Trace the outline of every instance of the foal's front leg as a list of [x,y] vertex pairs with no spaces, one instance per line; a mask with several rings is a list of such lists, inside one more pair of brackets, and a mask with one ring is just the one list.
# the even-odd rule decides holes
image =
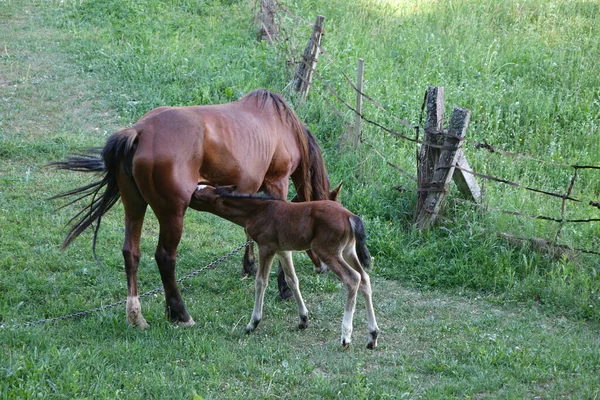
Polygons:
[[261,320],[262,316],[263,303],[265,291],[268,285],[268,277],[275,254],[275,252],[263,249],[259,247],[259,265],[255,280],[256,289],[255,290],[255,300],[254,309],[250,321],[245,329],[247,334],[255,330]]
[[299,289],[299,283],[293,264],[292,255],[290,251],[286,251],[279,253],[285,277],[286,282],[291,290],[297,302],[299,315],[299,329],[304,329],[308,327],[308,312]]

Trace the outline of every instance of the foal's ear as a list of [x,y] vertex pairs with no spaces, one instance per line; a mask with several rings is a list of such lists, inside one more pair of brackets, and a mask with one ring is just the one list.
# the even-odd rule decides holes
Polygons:
[[237,186],[233,185],[228,185],[226,186],[218,186],[215,191],[216,194],[221,195],[227,195],[231,194],[235,192],[237,188]]
[[339,185],[332,191],[330,192],[329,196],[329,200],[335,201],[339,202],[339,196],[343,183],[343,181],[341,181]]

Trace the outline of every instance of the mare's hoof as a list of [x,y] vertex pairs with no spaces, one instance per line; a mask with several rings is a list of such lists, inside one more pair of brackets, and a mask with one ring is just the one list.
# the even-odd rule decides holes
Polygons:
[[244,259],[242,274],[249,276],[252,276],[256,274],[257,270],[257,266],[255,262],[249,262],[245,260]]
[[187,321],[186,322],[180,321],[176,322],[177,326],[182,327],[191,327],[195,325],[195,321],[190,317],[191,318]]
[[145,330],[149,328],[150,326],[143,318],[142,321],[138,321],[134,323],[128,323],[130,327],[140,330]]
[[372,342],[368,342],[366,346],[367,349],[371,349],[371,350],[375,348],[376,347],[376,343]]
[[281,291],[280,291],[279,295],[282,300],[286,300],[291,298],[293,297],[293,293],[289,287],[286,287],[286,288]]

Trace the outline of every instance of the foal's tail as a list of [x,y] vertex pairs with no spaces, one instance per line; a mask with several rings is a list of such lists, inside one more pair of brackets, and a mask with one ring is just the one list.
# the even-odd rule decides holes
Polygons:
[[371,265],[371,256],[369,251],[366,245],[366,234],[364,225],[360,217],[352,215],[349,220],[351,225],[352,231],[354,235],[356,242],[355,246],[358,258],[360,262],[365,269],[369,269]]
[[74,217],[69,220],[68,224],[73,223],[62,245],[63,250],[87,228],[97,221],[94,231],[92,249],[96,259],[96,242],[102,216],[119,200],[120,194],[117,184],[117,177],[119,166],[123,163],[127,173],[131,174],[132,157],[137,147],[137,138],[138,132],[133,129],[125,129],[110,136],[103,148],[88,149],[85,153],[71,155],[65,161],[53,162],[48,164],[56,169],[96,173],[102,176],[100,180],[51,197],[50,199],[65,198],[73,199],[68,203],[58,209],[63,208],[86,198],[91,198],[89,205],[83,207]]

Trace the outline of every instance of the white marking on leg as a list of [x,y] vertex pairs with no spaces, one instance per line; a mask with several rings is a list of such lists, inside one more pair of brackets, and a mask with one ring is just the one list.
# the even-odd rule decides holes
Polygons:
[[250,321],[246,327],[246,332],[251,332],[255,330],[262,318],[263,303],[265,291],[268,285],[268,276],[274,256],[274,254],[266,255],[263,254],[259,248],[259,268],[256,275],[255,283],[256,287],[255,292],[255,302],[253,312]]
[[372,299],[372,291],[369,276],[362,270],[362,276],[360,288],[364,298],[366,307],[366,313],[368,324],[369,340],[367,346],[369,348],[373,348],[377,346],[377,337],[379,330],[376,320],[374,310]]
[[299,329],[305,329],[308,325],[308,311],[306,307],[299,288],[299,281],[296,275],[291,252],[283,252],[279,254],[282,265],[285,275],[286,282],[292,292],[297,303],[299,316]]
[[148,323],[147,323],[142,314],[141,307],[138,296],[128,296],[127,298],[126,309],[127,321],[130,326],[139,328],[140,329],[145,329],[149,327]]
[[196,190],[201,190],[209,186],[207,185],[198,185]]
[[360,277],[359,273],[355,271],[346,263],[340,257],[341,264],[346,267],[347,267],[344,272],[347,275],[343,278],[347,294],[346,303],[344,309],[344,314],[342,322],[342,328],[341,343],[343,347],[348,347],[351,342],[351,337],[353,329],[353,318],[355,310],[357,293],[360,283]]

